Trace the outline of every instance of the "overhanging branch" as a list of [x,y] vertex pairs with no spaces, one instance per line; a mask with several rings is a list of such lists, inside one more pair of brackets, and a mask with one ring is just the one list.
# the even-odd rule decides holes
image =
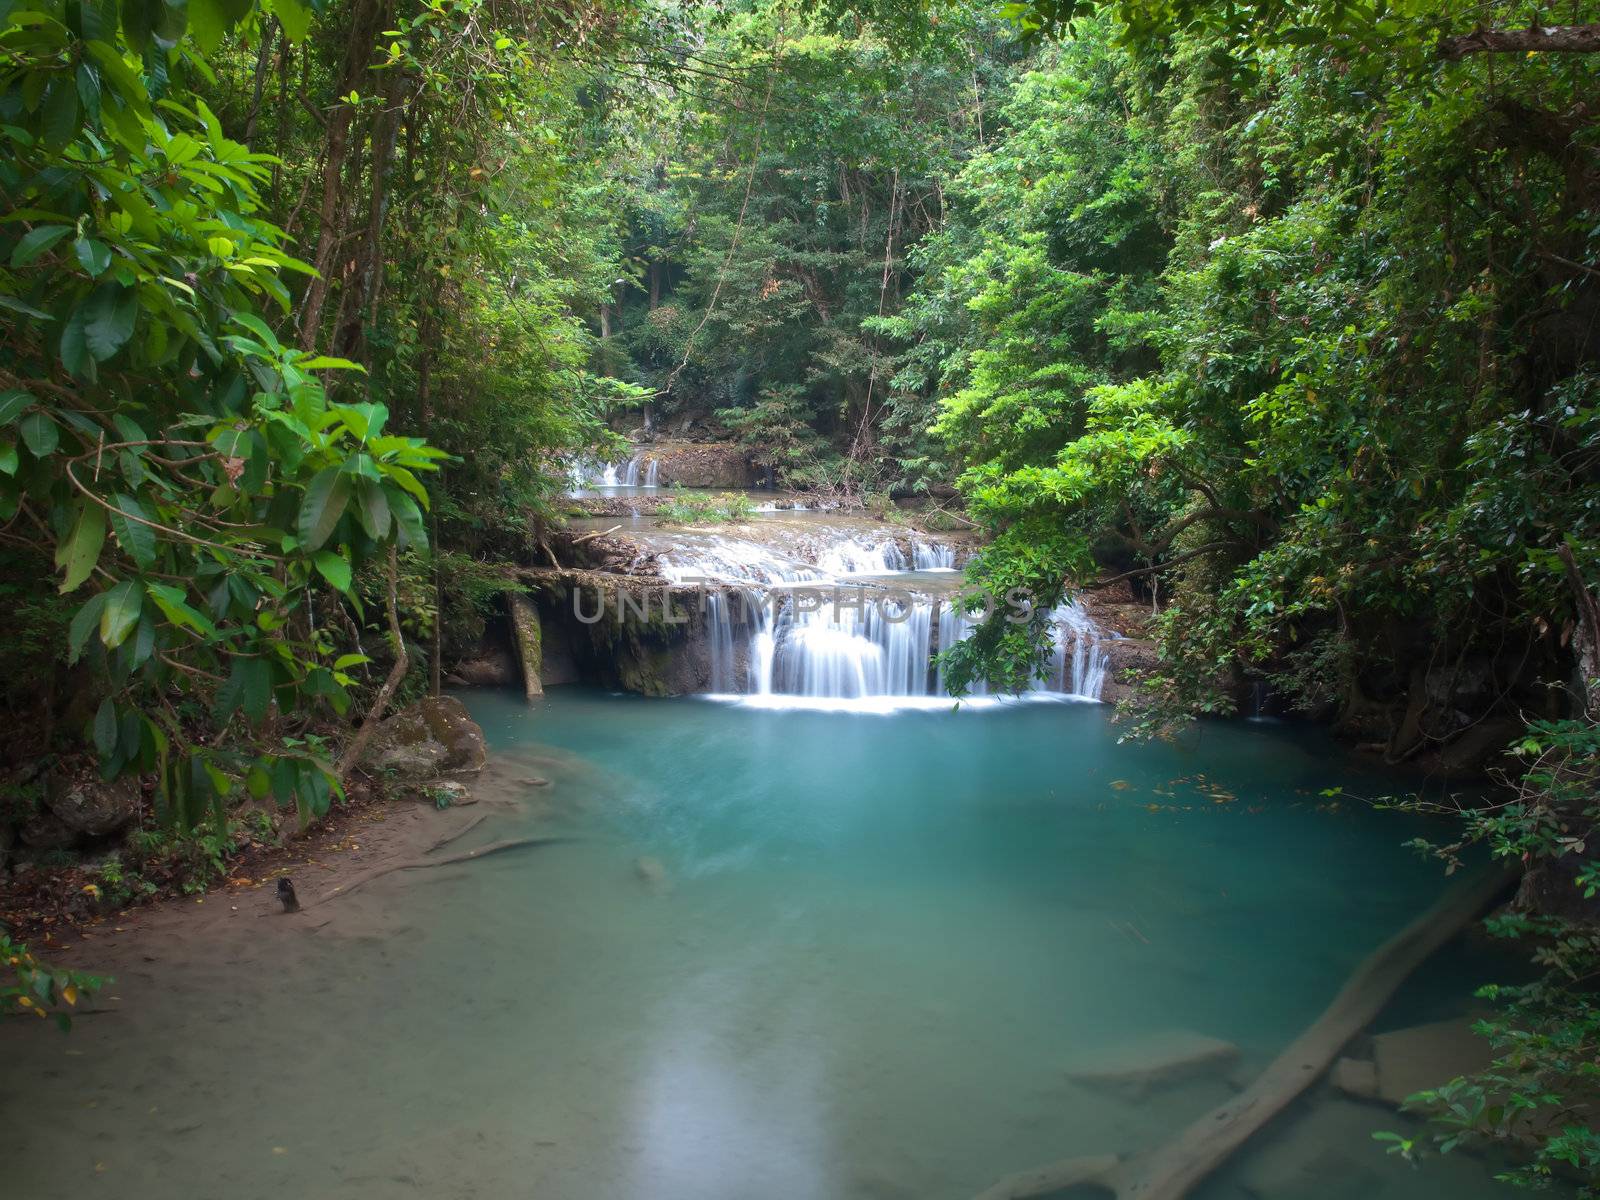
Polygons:
[[1457,61],[1471,54],[1488,53],[1532,53],[1536,52],[1585,53],[1600,52],[1600,23],[1553,26],[1537,26],[1524,30],[1477,30],[1469,34],[1443,37],[1438,44],[1438,56],[1446,60]]

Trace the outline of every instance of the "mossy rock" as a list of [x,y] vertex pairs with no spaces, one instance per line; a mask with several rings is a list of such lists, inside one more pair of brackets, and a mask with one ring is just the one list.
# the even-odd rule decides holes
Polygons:
[[411,780],[433,779],[446,774],[480,771],[485,764],[487,753],[483,731],[471,718],[459,700],[449,696],[425,698],[383,721],[375,731],[364,758],[364,764],[378,771],[389,771]]

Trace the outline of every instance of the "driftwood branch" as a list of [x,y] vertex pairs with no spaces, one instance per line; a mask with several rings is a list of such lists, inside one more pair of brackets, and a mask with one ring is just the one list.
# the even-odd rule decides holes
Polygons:
[[559,836],[506,838],[483,846],[438,857],[425,855],[386,864],[373,868],[330,890],[327,894],[304,906],[307,911],[336,899],[345,897],[374,880],[399,871],[434,868],[479,860],[505,851],[572,841],[571,837]]
[[1491,871],[1457,887],[1374,952],[1355,971],[1324,1013],[1241,1094],[1198,1119],[1162,1148],[1121,1161],[1103,1156],[1070,1159],[1006,1177],[981,1194],[978,1200],[1020,1200],[1047,1196],[1079,1184],[1092,1184],[1122,1200],[1181,1200],[1324,1073],[1343,1047],[1374,1020],[1403,982],[1430,956],[1489,907],[1514,882],[1512,872]]
[[1554,26],[1537,26],[1524,30],[1477,30],[1469,34],[1442,37],[1438,46],[1438,56],[1446,60],[1455,61],[1472,54],[1485,53],[1532,53],[1539,52],[1584,53],[1600,52],[1600,23]]
[[569,545],[574,546],[590,540],[609,535],[618,531],[621,527],[619,524],[602,531],[594,531],[571,539]]

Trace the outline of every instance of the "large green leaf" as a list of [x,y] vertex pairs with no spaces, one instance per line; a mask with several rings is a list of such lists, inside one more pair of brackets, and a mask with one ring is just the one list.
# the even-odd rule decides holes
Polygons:
[[102,757],[110,757],[116,749],[118,740],[118,716],[115,704],[108,696],[99,706],[93,722],[93,740],[96,748]]
[[19,426],[22,437],[29,449],[36,458],[43,459],[54,453],[59,443],[59,431],[54,421],[45,413],[36,411],[25,416]]
[[20,267],[32,262],[72,231],[72,227],[67,225],[46,224],[36,227],[21,238],[11,255],[11,266]]
[[0,425],[9,425],[31,404],[36,403],[35,399],[29,392],[13,389],[0,393]]
[[298,534],[304,550],[315,551],[325,543],[345,511],[351,495],[351,480],[337,468],[329,467],[319,472],[307,487],[298,518]]
[[242,709],[249,721],[258,722],[266,717],[271,699],[271,670],[267,661],[259,657],[241,655],[234,658],[228,679],[217,692],[217,716],[224,721],[236,710]]
[[365,532],[375,541],[381,541],[388,537],[391,524],[390,507],[382,484],[370,479],[362,478],[357,481],[358,499],[356,510],[357,517]]
[[101,361],[108,359],[129,340],[133,333],[138,312],[137,293],[135,289],[109,282],[100,284],[91,295],[83,310],[85,344],[95,359]]
[[144,570],[155,565],[157,554],[157,542],[155,530],[145,523],[152,519],[148,511],[135,497],[125,494],[116,494],[113,499],[116,509],[110,517],[119,545]]
[[151,582],[146,584],[147,595],[169,620],[175,624],[189,628],[208,638],[218,637],[218,632],[211,620],[188,603],[184,591],[175,586]]
[[105,592],[104,608],[100,618],[100,638],[107,648],[114,649],[121,644],[136,625],[142,608],[143,589],[137,580],[125,580]]
[[74,378],[93,380],[96,374],[95,361],[87,345],[85,330],[85,310],[81,308],[74,312],[62,329],[59,350],[60,362]]
[[106,535],[105,511],[99,504],[85,501],[69,536],[57,550],[56,565],[64,570],[64,578],[59,589],[63,594],[73,591],[88,578],[98,560]]
[[44,98],[41,117],[41,128],[45,149],[58,153],[72,142],[78,131],[80,123],[80,97],[75,79],[63,74],[51,84]]
[[69,650],[69,663],[75,663],[82,654],[90,634],[95,628],[103,613],[107,602],[107,593],[101,592],[92,597],[78,610],[69,626],[68,640]]
[[334,587],[341,592],[348,593],[352,582],[352,570],[349,561],[341,556],[330,551],[318,551],[312,559],[318,572]]
[[311,5],[302,3],[298,0],[263,0],[264,7],[276,14],[290,43],[298,43],[303,39],[309,29],[312,13]]

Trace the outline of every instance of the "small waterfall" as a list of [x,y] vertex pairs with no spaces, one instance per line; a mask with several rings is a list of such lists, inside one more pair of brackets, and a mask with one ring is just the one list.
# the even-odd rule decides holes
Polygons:
[[635,455],[625,462],[607,463],[584,459],[572,461],[569,470],[569,489],[574,493],[595,489],[627,487],[657,488],[659,481],[659,461],[654,458],[646,459],[641,455]]
[[920,571],[942,571],[955,569],[955,552],[953,548],[943,543],[928,543],[917,541],[914,545],[914,569]]
[[[845,537],[824,548],[815,565],[797,561],[751,540],[713,536],[665,553],[658,559],[663,576],[677,583],[712,581],[735,585],[710,592],[706,599],[710,686],[713,693],[803,697],[809,700],[936,699],[949,695],[942,672],[934,668],[934,653],[970,635],[977,620],[958,611],[949,601],[893,588],[892,576],[919,562],[943,562],[954,558],[948,547],[915,545],[911,563],[896,541]],[[1098,629],[1080,606],[1069,601],[1050,613],[1053,652],[1045,679],[1033,681],[1031,692],[1097,699],[1104,680],[1107,658]],[[851,585],[849,576],[875,575],[872,586]],[[980,685],[971,694],[988,695]]]

